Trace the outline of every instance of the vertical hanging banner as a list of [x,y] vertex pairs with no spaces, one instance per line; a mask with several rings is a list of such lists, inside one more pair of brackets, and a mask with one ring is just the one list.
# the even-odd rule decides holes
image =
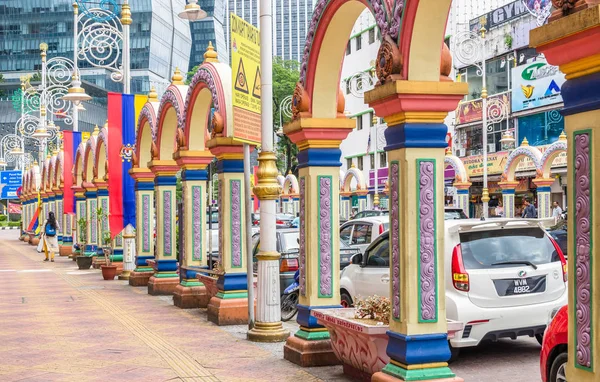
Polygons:
[[74,159],[78,148],[82,140],[82,132],[67,131],[63,131],[63,143],[64,147],[63,156],[63,174],[62,174],[64,183],[63,196],[63,209],[65,214],[71,213],[75,213],[75,202],[73,186],[73,177],[72,173],[74,164]]
[[109,208],[110,214],[109,219],[111,235],[113,239],[130,223],[135,228],[135,200],[134,181],[129,172],[132,166],[133,151],[135,144],[135,99],[133,95],[116,93],[108,93],[108,164],[109,186],[110,200]]
[[260,59],[260,38],[258,29],[231,12],[230,19],[232,72],[233,80],[233,109],[234,125],[233,138],[239,141],[255,145],[260,144],[261,140],[261,82]]

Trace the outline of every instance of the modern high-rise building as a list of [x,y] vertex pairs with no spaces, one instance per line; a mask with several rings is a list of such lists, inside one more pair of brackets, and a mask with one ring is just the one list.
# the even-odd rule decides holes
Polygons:
[[203,62],[204,58],[203,56],[210,41],[217,52],[219,61],[224,62],[229,62],[228,50],[224,27],[225,17],[225,0],[199,0],[198,3],[203,10],[207,12],[207,18],[198,21],[190,22],[192,44],[189,62],[189,70]]
[[[41,68],[39,45],[42,41],[48,44],[48,58],[59,56],[73,59],[73,0],[2,0],[0,4],[0,70],[6,81],[17,80],[22,74],[38,72]],[[185,8],[186,0],[130,0],[133,22],[130,29],[132,92],[139,93],[147,93],[152,83],[160,89],[169,83],[175,67],[180,67],[184,72],[188,67],[191,44],[190,29],[187,21],[179,18],[178,13]],[[89,67],[84,60],[80,60],[80,68],[84,82],[92,83],[101,88],[113,91],[121,91],[122,85],[111,82],[108,71]],[[88,7],[98,5],[99,1],[90,1]]]
[[[306,36],[311,20],[316,0],[280,0],[272,2],[273,26],[273,54],[286,60],[293,60],[300,61],[303,53]],[[229,26],[229,14],[233,13],[243,18],[250,23],[260,28],[259,11],[259,0],[226,0],[225,19],[224,24],[227,44],[230,45]],[[220,1],[216,0],[215,3]]]

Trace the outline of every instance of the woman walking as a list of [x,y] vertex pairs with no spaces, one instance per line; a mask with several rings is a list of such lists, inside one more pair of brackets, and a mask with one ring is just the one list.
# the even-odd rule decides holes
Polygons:
[[54,212],[49,212],[48,217],[44,225],[43,231],[43,248],[45,255],[44,261],[49,261],[54,262],[55,253],[59,252],[59,248],[57,234],[59,230],[59,226],[56,220]]

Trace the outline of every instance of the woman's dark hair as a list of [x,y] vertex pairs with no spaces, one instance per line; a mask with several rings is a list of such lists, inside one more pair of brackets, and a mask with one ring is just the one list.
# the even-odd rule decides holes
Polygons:
[[48,219],[47,225],[48,223],[52,228],[56,230],[57,228],[57,223],[54,212],[49,212]]

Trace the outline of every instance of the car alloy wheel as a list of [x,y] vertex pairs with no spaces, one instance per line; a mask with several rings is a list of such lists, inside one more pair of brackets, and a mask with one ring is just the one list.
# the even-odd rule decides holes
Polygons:
[[561,352],[553,361],[550,370],[550,374],[548,380],[551,382],[567,382],[566,374],[566,370],[568,359],[568,352]]
[[567,382],[566,375],[566,363],[563,363],[559,368],[557,372],[556,382]]

